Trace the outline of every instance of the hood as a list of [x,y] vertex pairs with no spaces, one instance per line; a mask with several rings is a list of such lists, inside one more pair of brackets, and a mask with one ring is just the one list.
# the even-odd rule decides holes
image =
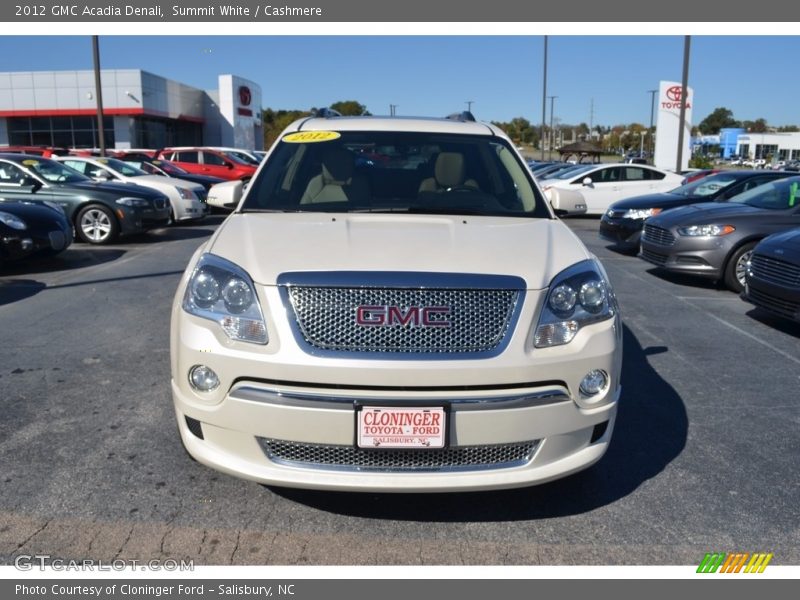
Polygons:
[[121,197],[126,196],[153,199],[163,197],[163,194],[148,188],[131,183],[104,182],[87,181],[83,182],[76,182],[61,186],[65,189],[73,189],[83,190],[89,193],[98,192],[108,194],[114,197]]
[[618,210],[641,209],[661,207],[681,202],[688,203],[696,202],[697,200],[692,199],[676,194],[667,192],[663,193],[658,193],[642,195],[633,197],[616,202],[611,205],[609,209]]
[[162,189],[166,191],[172,191],[176,186],[195,191],[204,191],[204,188],[199,184],[187,180],[159,175],[142,175],[131,178],[129,182],[141,185],[145,185],[154,189]]
[[800,261],[800,227],[779,233],[774,234],[766,238],[759,244],[758,249],[759,253],[770,253],[776,249],[791,251],[798,256],[791,262],[796,262]]
[[233,213],[220,227],[210,242],[207,251],[227,259],[244,268],[257,284],[274,285],[281,273],[311,271],[397,271],[511,275],[523,278],[528,289],[546,288],[554,276],[567,267],[592,256],[574,234],[560,220],[493,217],[469,217],[445,215],[404,215],[297,213]]
[[46,220],[50,222],[57,220],[66,224],[67,220],[63,211],[57,208],[38,202],[10,201],[0,201],[0,211],[10,213],[25,220],[35,222],[41,220]]
[[764,210],[747,205],[735,203],[704,202],[692,204],[671,210],[650,218],[647,222],[651,224],[666,228],[677,226],[712,223],[736,218],[747,217],[765,212]]

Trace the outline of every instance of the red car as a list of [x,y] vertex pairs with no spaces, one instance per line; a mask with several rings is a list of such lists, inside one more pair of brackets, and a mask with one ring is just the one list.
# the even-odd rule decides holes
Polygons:
[[63,156],[69,154],[68,150],[64,148],[45,146],[0,146],[0,152],[18,154],[18,153],[35,155],[47,158],[54,156]]
[[217,177],[227,180],[249,180],[254,174],[258,167],[246,163],[234,155],[225,151],[202,147],[181,147],[179,148],[165,148],[156,153],[156,158],[168,160],[190,173]]

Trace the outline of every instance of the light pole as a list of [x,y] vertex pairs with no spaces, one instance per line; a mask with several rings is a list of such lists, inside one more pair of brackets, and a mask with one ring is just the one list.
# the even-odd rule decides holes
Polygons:
[[684,139],[685,135],[685,128],[686,108],[688,92],[688,78],[691,36],[686,35],[684,41],[684,52],[681,91],[678,142],[676,166],[675,172],[680,172],[683,168],[682,164]]
[[654,154],[653,142],[654,144],[654,116],[655,100],[655,96],[658,92],[658,90],[648,90],[647,93],[651,94],[650,110],[650,124],[649,131],[650,135],[649,144],[649,160],[652,165],[654,161],[653,152]]
[[93,56],[94,69],[95,89],[95,94],[97,101],[97,116],[98,138],[99,148],[101,156],[105,156],[105,145],[103,121],[103,109],[102,92],[100,70],[99,45],[98,35],[92,36]]
[[546,112],[547,74],[548,52],[548,36],[544,35],[544,56],[543,79],[542,113],[542,120],[540,141],[541,147],[541,158],[543,162],[544,160],[545,153],[544,148],[545,133],[546,123]]
[[394,104],[391,104],[389,105],[390,109],[390,116],[396,116],[396,109],[398,105]]
[[550,100],[550,138],[548,160],[552,159],[552,149],[554,141],[553,121],[554,117],[554,100],[558,96],[547,96]]
[[465,104],[466,102],[468,109],[467,109],[471,114],[471,108],[472,104],[476,101],[470,100],[469,101],[465,101]]

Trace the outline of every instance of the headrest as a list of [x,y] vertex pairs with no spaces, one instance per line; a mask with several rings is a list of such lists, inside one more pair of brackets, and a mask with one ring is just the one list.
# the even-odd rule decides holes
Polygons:
[[438,155],[436,160],[434,172],[435,178],[438,184],[445,187],[460,186],[464,180],[464,158],[461,153],[451,152],[443,152]]
[[341,147],[337,147],[326,151],[322,158],[323,174],[323,179],[328,183],[337,183],[341,185],[347,183],[352,176],[354,168],[354,157],[351,152]]

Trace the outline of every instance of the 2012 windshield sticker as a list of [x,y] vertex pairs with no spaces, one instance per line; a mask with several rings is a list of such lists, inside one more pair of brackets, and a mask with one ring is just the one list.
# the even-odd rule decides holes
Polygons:
[[328,131],[306,131],[302,132],[297,132],[286,135],[282,139],[283,142],[292,143],[311,143],[331,141],[340,138],[341,136],[340,132]]

